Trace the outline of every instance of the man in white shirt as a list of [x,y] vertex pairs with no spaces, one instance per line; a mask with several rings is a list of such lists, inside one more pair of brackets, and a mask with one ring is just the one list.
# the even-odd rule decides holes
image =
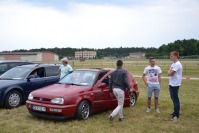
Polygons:
[[179,118],[180,112],[180,103],[178,95],[179,88],[181,84],[182,80],[182,71],[183,69],[181,64],[178,59],[179,59],[179,53],[176,51],[174,51],[170,53],[170,58],[173,62],[173,63],[168,71],[168,76],[170,76],[169,79],[169,85],[170,95],[173,102],[174,107],[174,111],[171,115],[173,120],[177,120]]
[[148,97],[147,102],[148,107],[146,112],[148,113],[151,112],[151,102],[152,92],[154,92],[155,102],[155,110],[157,113],[161,113],[160,112],[158,108],[158,100],[160,89],[161,77],[160,73],[161,75],[162,71],[161,68],[155,65],[155,59],[154,57],[150,57],[149,61],[150,65],[144,69],[143,75],[142,78],[147,87],[147,93]]

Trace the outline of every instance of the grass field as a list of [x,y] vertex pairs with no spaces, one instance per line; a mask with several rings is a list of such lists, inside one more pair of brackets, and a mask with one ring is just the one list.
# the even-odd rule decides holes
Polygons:
[[[171,133],[198,133],[199,129],[199,86],[199,82],[195,80],[184,80],[179,92],[181,103],[181,114],[180,119],[176,121],[172,121],[169,115],[173,110],[173,108],[168,89],[168,79],[162,79],[160,98],[159,104],[160,114],[156,114],[154,110],[150,113],[145,113],[146,109],[146,88],[141,79],[142,78],[136,78],[139,87],[140,95],[136,104],[134,107],[125,108],[124,111],[125,120],[123,122],[119,122],[116,118],[112,123],[109,123],[107,119],[109,114],[111,113],[111,110],[90,116],[88,120],[84,121],[80,121],[76,119],[71,119],[63,121],[55,121],[37,118],[30,115],[24,105],[16,109],[8,110],[4,109],[0,109],[0,133],[32,133],[57,133],[55,132],[66,133],[112,133],[110,132],[117,133],[121,132],[130,133]],[[195,77],[199,77],[199,70],[197,62],[193,61],[186,61],[187,67],[186,76]],[[145,60],[142,65],[132,65],[126,64],[124,67],[129,69],[133,75],[141,75],[144,68],[147,63]],[[86,61],[82,63],[84,64],[75,65],[75,68],[95,67],[99,67],[100,61]],[[164,65],[159,65],[162,67],[163,73],[162,75],[165,76],[171,62],[167,61]],[[100,65],[100,67],[114,67],[115,62],[110,61],[110,62],[107,61],[107,66],[103,61],[103,66]],[[195,62],[196,64],[192,63]]]

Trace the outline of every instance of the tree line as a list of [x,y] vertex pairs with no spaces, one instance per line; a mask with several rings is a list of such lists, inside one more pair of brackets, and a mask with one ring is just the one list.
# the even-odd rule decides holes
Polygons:
[[183,39],[185,40],[177,40],[171,43],[161,45],[159,48],[152,47],[148,48],[140,47],[128,47],[110,48],[111,47],[101,49],[87,48],[72,48],[68,47],[64,48],[60,48],[54,47],[56,48],[41,48],[26,50],[24,49],[14,50],[10,52],[52,52],[58,54],[59,57],[61,58],[65,56],[70,57],[74,57],[76,51],[96,51],[97,53],[97,58],[101,58],[109,56],[118,58],[125,57],[129,55],[129,53],[138,52],[144,52],[146,53],[146,57],[154,56],[158,57],[159,56],[168,56],[170,52],[175,50],[179,52],[181,56],[199,55],[199,40],[193,39],[187,39],[189,40]]

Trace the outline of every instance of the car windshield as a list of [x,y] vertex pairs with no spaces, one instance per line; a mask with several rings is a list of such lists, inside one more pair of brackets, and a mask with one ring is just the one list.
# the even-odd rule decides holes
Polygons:
[[60,79],[59,83],[64,84],[76,85],[85,86],[92,86],[94,82],[95,78],[97,74],[97,72],[92,71],[76,70],[66,76],[61,80]]
[[13,68],[9,70],[2,75],[1,76],[0,78],[3,80],[18,80],[22,79],[27,75],[30,70],[29,68],[18,67],[14,67],[16,68]]

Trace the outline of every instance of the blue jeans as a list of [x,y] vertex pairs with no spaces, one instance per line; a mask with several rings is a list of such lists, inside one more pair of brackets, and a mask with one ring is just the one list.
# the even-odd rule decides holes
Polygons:
[[180,103],[178,95],[179,87],[180,86],[169,86],[170,94],[171,98],[173,102],[174,108],[174,115],[178,117],[179,117],[180,113]]

